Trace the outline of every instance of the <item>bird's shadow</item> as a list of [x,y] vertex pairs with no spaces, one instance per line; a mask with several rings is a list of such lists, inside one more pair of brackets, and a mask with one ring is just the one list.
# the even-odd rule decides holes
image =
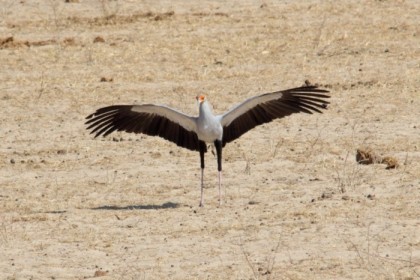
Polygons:
[[170,209],[174,209],[180,207],[180,203],[167,202],[160,205],[153,204],[143,205],[131,205],[125,206],[107,205],[91,208],[91,210],[149,210]]

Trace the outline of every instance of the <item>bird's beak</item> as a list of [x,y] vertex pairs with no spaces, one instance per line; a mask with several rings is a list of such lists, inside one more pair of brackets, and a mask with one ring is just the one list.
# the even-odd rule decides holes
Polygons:
[[205,101],[206,97],[203,95],[200,95],[196,96],[196,99],[199,104],[200,104]]

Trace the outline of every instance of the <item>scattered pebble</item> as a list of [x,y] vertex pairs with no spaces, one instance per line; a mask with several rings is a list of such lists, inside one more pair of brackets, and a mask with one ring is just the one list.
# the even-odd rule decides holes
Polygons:
[[100,82],[113,82],[113,78],[111,77],[112,78],[102,77],[100,80]]
[[371,200],[375,199],[375,195],[368,194],[367,197],[367,198]]
[[94,277],[100,277],[105,276],[109,273],[108,272],[100,270],[97,270],[96,272],[95,270]]
[[334,193],[333,192],[327,193],[324,192],[321,196],[320,199],[328,199],[332,198]]
[[98,36],[94,38],[93,43],[104,43],[105,41],[105,39],[103,37],[99,36]]
[[62,41],[64,45],[70,46],[74,46],[76,45],[76,41],[75,38],[69,37],[67,38],[66,38]]

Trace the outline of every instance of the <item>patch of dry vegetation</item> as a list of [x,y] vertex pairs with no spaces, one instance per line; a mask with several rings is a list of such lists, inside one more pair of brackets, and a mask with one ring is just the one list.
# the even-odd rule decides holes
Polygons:
[[[418,229],[420,171],[418,73],[418,4],[414,1],[369,1],[334,4],[320,1],[241,3],[176,1],[171,3],[152,1],[5,1],[0,9],[0,56],[2,63],[0,93],[2,132],[0,171],[0,279],[77,279],[97,277],[102,279],[187,278],[274,279],[338,278],[347,279],[417,279],[420,273]],[[205,193],[208,204],[204,209],[198,208],[199,188],[199,156],[158,138],[120,133],[94,141],[85,129],[83,118],[102,105],[134,103],[166,104],[191,114],[196,114],[194,96],[205,93],[217,112],[223,112],[238,102],[255,94],[297,86],[303,83],[319,85],[332,91],[331,105],[323,115],[297,115],[256,128],[225,148],[224,174],[226,203],[222,208],[217,208],[216,161],[211,152],[206,156]],[[380,164],[363,165],[357,162],[388,164],[389,171]]]

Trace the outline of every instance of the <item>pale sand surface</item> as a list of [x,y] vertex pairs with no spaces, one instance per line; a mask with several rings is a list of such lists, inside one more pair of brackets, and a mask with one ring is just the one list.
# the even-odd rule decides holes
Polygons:
[[[102,279],[420,279],[420,7],[417,1],[231,1],[109,1],[81,0],[77,3],[36,0],[2,0],[0,12],[0,95],[0,279],[87,279],[96,276]],[[218,207],[216,160],[211,153],[206,154],[205,207],[199,209],[199,155],[158,138],[120,133],[95,140],[85,129],[84,118],[98,107],[115,104],[152,103],[166,104],[196,115],[195,95],[205,93],[219,114],[243,99],[261,93],[302,85],[306,79],[331,90],[331,105],[325,113],[313,115],[299,114],[258,127],[224,148],[224,167],[225,205]],[[359,165],[355,161],[356,148],[368,147],[380,155],[396,157],[401,167],[387,170],[385,164]],[[98,35],[105,41],[93,43]],[[100,82],[101,78],[113,79],[109,82]]]

